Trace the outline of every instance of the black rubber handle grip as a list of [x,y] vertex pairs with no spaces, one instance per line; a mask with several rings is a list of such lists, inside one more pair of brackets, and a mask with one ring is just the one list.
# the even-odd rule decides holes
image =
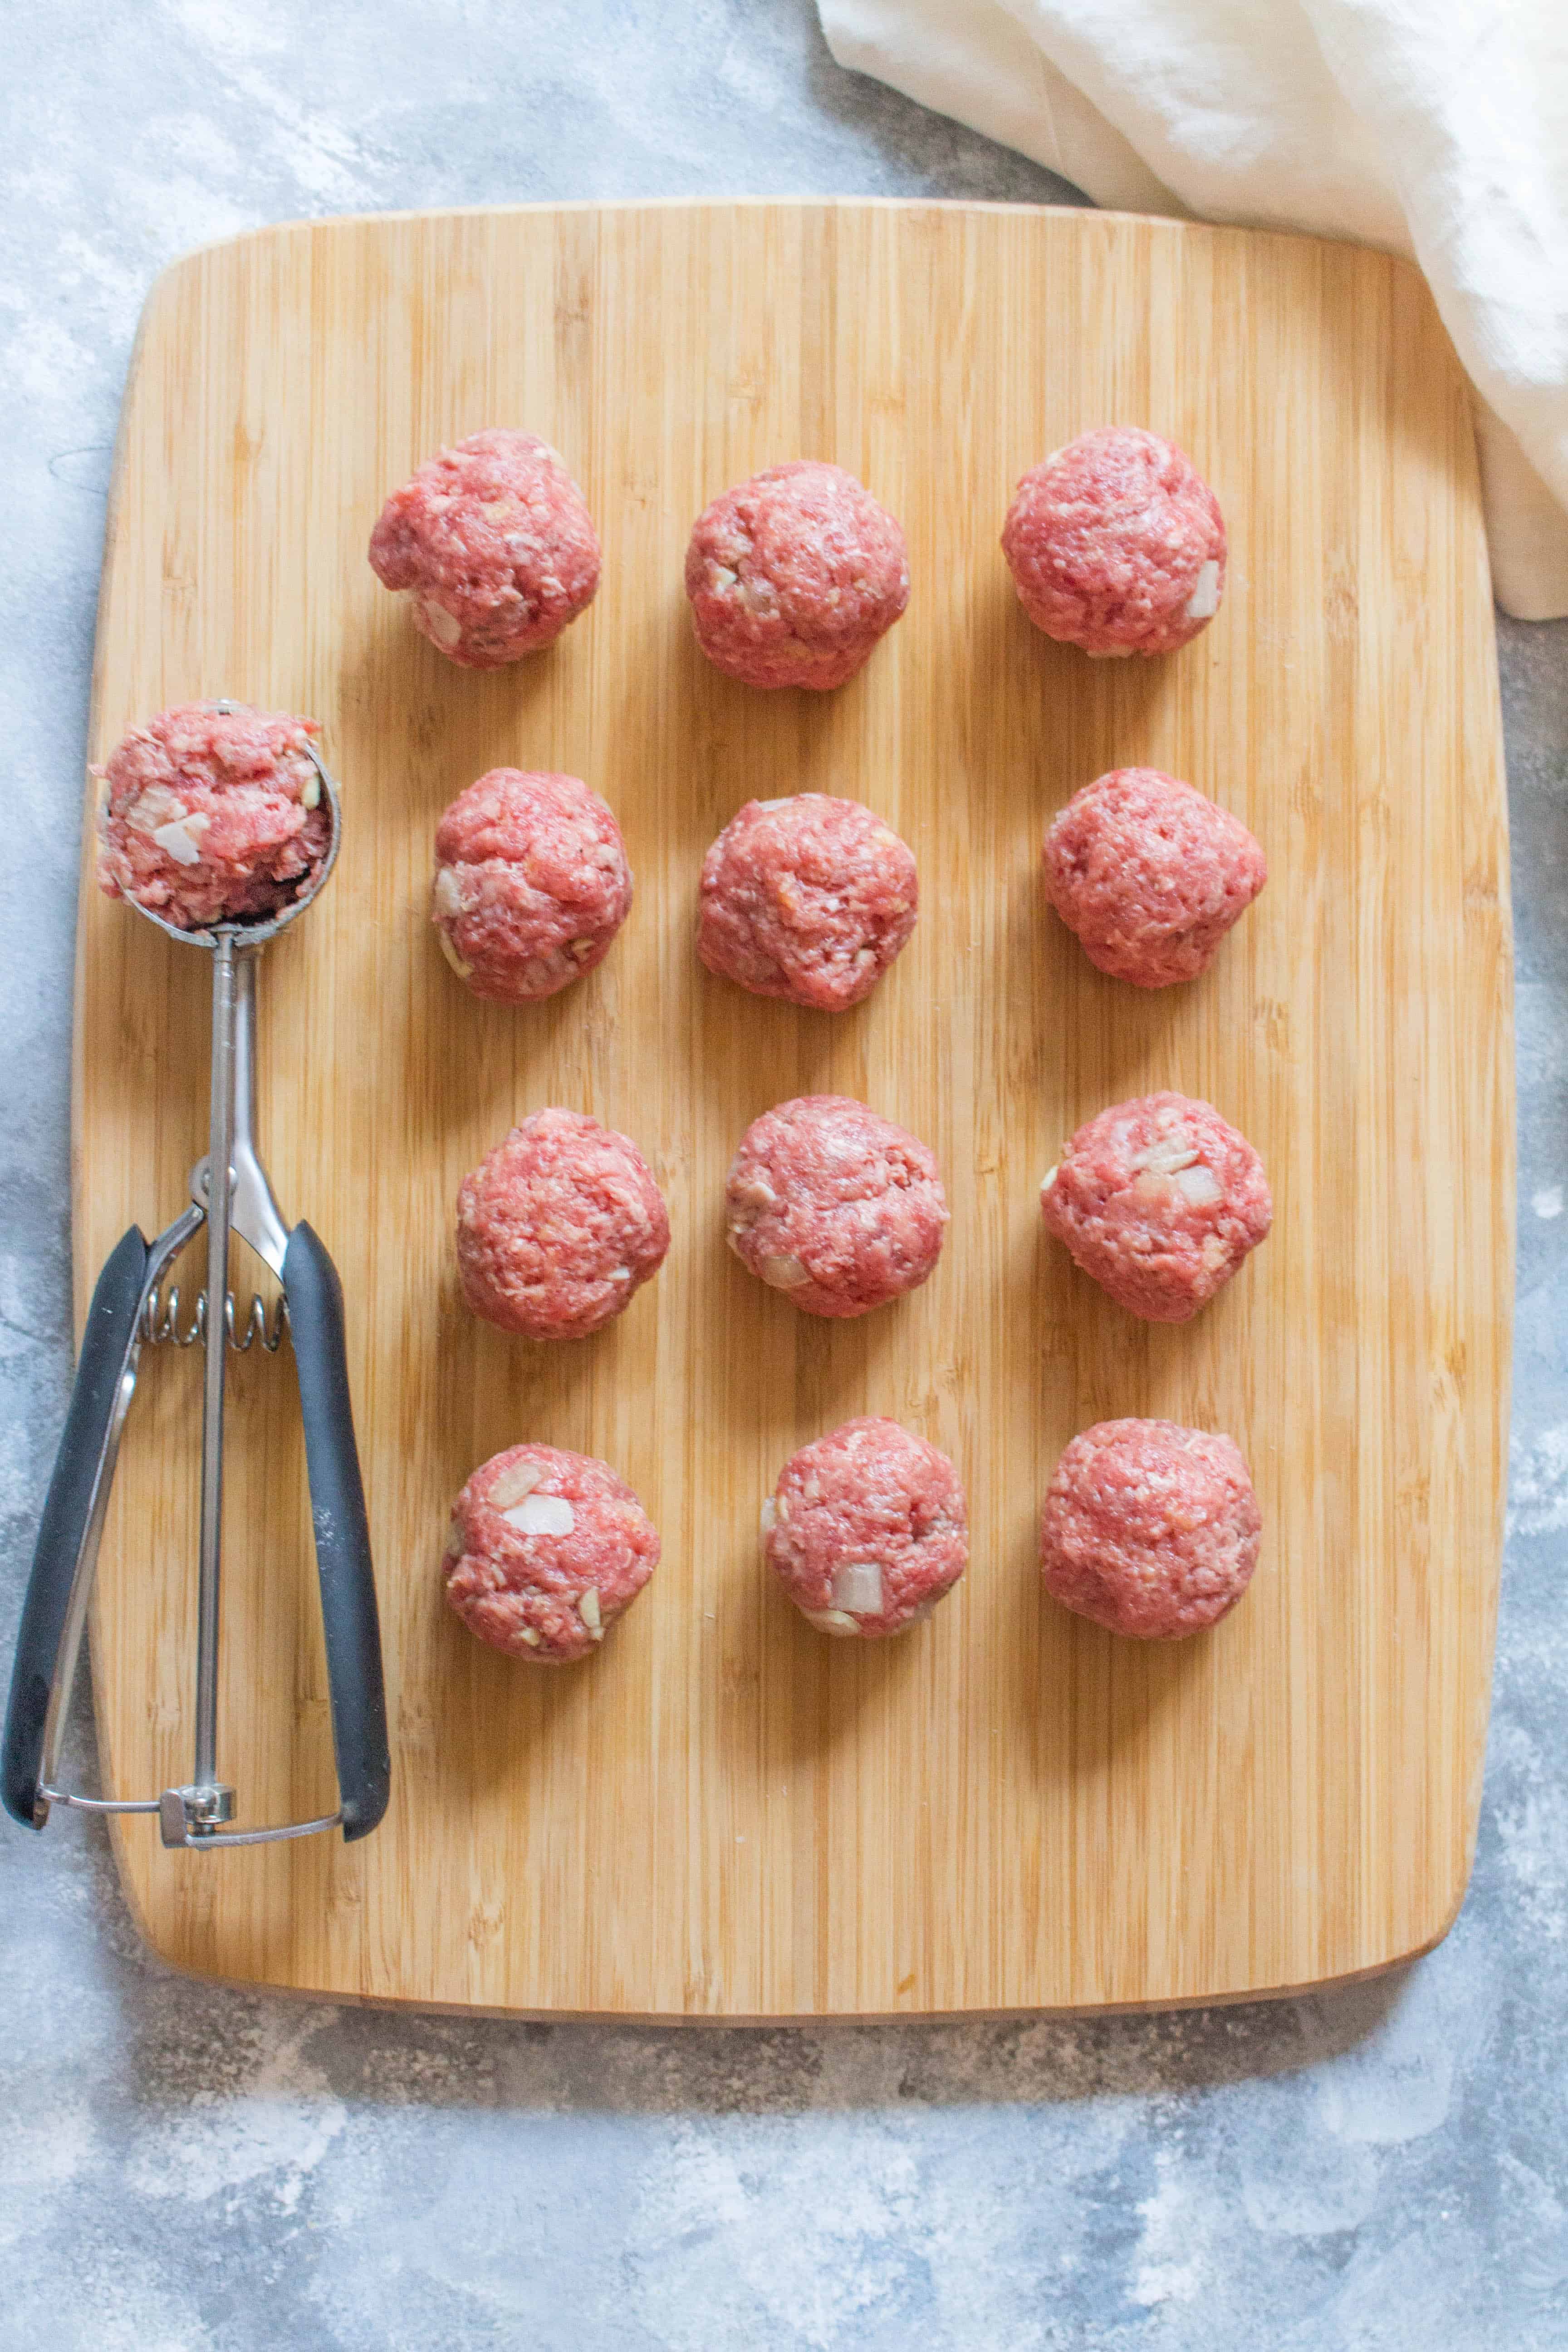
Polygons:
[[89,1518],[101,1450],[116,1408],[128,1349],[133,1334],[149,1259],[149,1244],[134,1225],[123,1236],[101,1270],[90,1304],[68,1412],[43,1511],[21,1616],[0,1759],[0,1790],[6,1810],[24,1826],[37,1829],[36,1802],[47,1713],[79,1556]]
[[309,1223],[301,1221],[290,1233],[281,1270],[300,1391],[323,1622],[333,1734],[345,1841],[366,1836],[381,1822],[389,1799],[390,1764],[379,1623],[366,1510],[354,1433],[347,1370],[341,1283],[326,1249]]

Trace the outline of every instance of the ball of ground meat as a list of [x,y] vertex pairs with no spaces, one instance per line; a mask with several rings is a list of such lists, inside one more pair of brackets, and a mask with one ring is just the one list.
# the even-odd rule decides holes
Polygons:
[[910,592],[907,551],[901,528],[851,474],[834,465],[801,459],[761,473],[714,499],[695,524],[686,558],[685,579],[700,647],[715,666],[742,683],[759,688],[801,687],[822,690],[838,688],[862,667],[879,638],[904,612]]
[[890,1419],[858,1416],[802,1448],[784,1466],[773,1496],[763,1506],[762,1527],[766,1558],[789,1597],[816,1628],[831,1635],[873,1638],[897,1633],[923,1620],[963,1574],[968,1557],[966,1495],[952,1461],[933,1446]]
[[726,1205],[729,1244],[747,1268],[805,1311],[833,1319],[858,1317],[916,1287],[929,1277],[940,1255],[949,1214],[933,1155],[922,1142],[852,1098],[820,1094],[786,1101],[763,1115],[747,1129],[728,1174]]
[[99,884],[107,896],[130,898],[178,928],[196,931],[216,924],[269,919],[296,899],[313,879],[330,846],[331,820],[311,747],[321,732],[315,720],[234,705],[191,703],[166,710],[128,734],[94,775],[106,795],[100,818]]
[[480,670],[497,669],[553,641],[593,599],[598,584],[601,557],[597,535],[583,497],[557,451],[534,435],[504,427],[476,433],[425,462],[386,501],[371,537],[368,559],[384,586],[408,595],[416,626],[456,665]]
[[584,1115],[549,1107],[517,1126],[464,1181],[458,1195],[457,1241],[458,1269],[466,1301],[476,1316],[534,1339],[580,1338],[595,1332],[624,1310],[635,1291],[659,1268],[669,1243],[666,1204],[640,1152],[629,1139]]
[[1189,785],[1154,769],[1133,768],[1110,772],[1080,790],[1059,814],[1045,836],[1045,870],[1049,899],[1098,970],[1150,990],[1193,979],[1209,968],[1226,932],[1257,897],[1268,877],[1263,848],[1243,823]]
[[498,768],[479,778],[451,803],[438,824],[430,914],[447,960],[477,997],[515,1004],[552,994],[603,961],[631,905],[633,884],[620,828],[606,803],[581,780],[570,774]]
[[855,801],[809,792],[784,799],[747,802],[709,849],[701,872],[699,954],[708,969],[758,994],[826,1011],[839,1011],[865,1000],[907,941],[918,918],[918,884],[914,857],[899,835]]
[[1097,656],[1166,653],[1184,645],[1213,619],[1224,590],[1227,537],[1216,499],[1187,457],[1173,443],[1139,428],[1104,427],[1081,436],[1023,476],[1001,540],[1024,610],[1043,633]]
[[1099,1424],[1076,1436],[1064,1451],[1049,1486],[1042,1521],[1040,1559],[1045,1588],[1066,1607],[1115,1632],[1144,1640],[1174,1640],[1212,1626],[1237,1603],[1253,1575],[1259,1551],[1261,1517],[1246,1462],[1232,1440],[1162,1420],[1122,1419]]
[[1172,1091],[1115,1105],[1080,1127],[1041,1186],[1043,1221],[1081,1267],[1118,1303],[1148,1321],[1186,1321],[1225,1285],[1269,1231],[1273,1206],[1260,1160],[1255,1149],[1207,1103]]
[[589,1654],[647,1583],[660,1558],[660,1539],[630,1487],[600,1459],[542,1444],[518,1444],[493,1456],[472,1474],[456,1499],[442,1563],[446,1599],[476,1638],[513,1656],[544,1664],[568,1663]]

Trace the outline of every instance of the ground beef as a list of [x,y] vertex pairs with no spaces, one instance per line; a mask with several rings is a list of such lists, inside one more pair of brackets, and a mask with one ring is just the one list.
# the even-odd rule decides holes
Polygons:
[[297,898],[317,873],[331,842],[331,817],[322,797],[321,775],[309,750],[321,732],[314,719],[241,707],[194,702],[164,711],[130,732],[94,775],[107,793],[100,819],[99,883],[108,896],[130,898],[183,929],[200,930],[215,924],[270,919]]
[[478,1639],[513,1656],[543,1664],[567,1663],[589,1654],[648,1580],[660,1558],[660,1539],[630,1487],[601,1460],[541,1444],[518,1444],[493,1456],[472,1474],[456,1499],[442,1565],[447,1603]]
[[773,1496],[763,1507],[765,1556],[789,1596],[816,1628],[828,1634],[873,1638],[896,1633],[924,1619],[963,1574],[967,1559],[967,1504],[953,1463],[931,1445],[888,1418],[852,1419],[797,1452],[783,1467]]
[[752,687],[836,688],[855,674],[907,605],[909,588],[907,551],[901,529],[853,476],[834,465],[801,459],[761,473],[713,500],[695,524],[686,560],[685,581],[699,644],[709,659],[730,676]]
[[1259,843],[1241,822],[1190,786],[1153,769],[1135,768],[1110,772],[1079,792],[1048,828],[1045,846],[1046,884],[1053,905],[1099,970],[1140,987],[1157,988],[1196,977],[1211,965],[1226,933],[1260,892],[1268,875]]
[[1167,1091],[1112,1107],[1080,1127],[1042,1183],[1041,1210],[1047,1228],[1066,1244],[1078,1264],[1121,1306],[1148,1320],[1176,1323],[1189,1318],[1226,1283],[1271,1228],[1272,1203],[1260,1160],[1254,1148],[1207,1103]]
[[599,580],[601,548],[586,504],[558,453],[533,434],[492,427],[441,450],[388,499],[371,537],[368,559],[384,586],[408,594],[416,626],[457,665],[481,670],[499,668],[554,640],[594,598]]
[[1262,1520],[1246,1463],[1233,1440],[1160,1420],[1124,1419],[1098,1424],[1074,1438],[1063,1453],[1050,1484],[1042,1520],[1040,1558],[1045,1588],[1066,1607],[1117,1633],[1148,1640],[1175,1640],[1214,1624],[1239,1601],[1257,1566]]
[[918,883],[913,856],[898,835],[858,802],[809,792],[781,800],[747,802],[710,847],[702,868],[698,951],[706,967],[758,994],[830,1012],[863,1002],[908,940],[917,919]]
[[431,915],[447,961],[478,997],[515,1004],[551,995],[603,961],[631,904],[633,884],[619,826],[606,803],[576,776],[500,768],[489,772],[452,801],[437,826]]
[[760,1117],[746,1132],[728,1174],[726,1205],[730,1246],[748,1268],[805,1311],[837,1319],[859,1316],[923,1283],[937,1264],[949,1215],[933,1154],[911,1135],[848,1097],[820,1094],[785,1102]]
[[643,1158],[630,1139],[584,1115],[551,1107],[524,1120],[464,1181],[458,1195],[457,1255],[464,1295],[472,1312],[504,1328],[538,1339],[585,1337],[615,1318],[661,1264],[670,1241],[667,1208]]
[[1086,434],[1054,453],[1020,480],[1001,541],[1024,608],[1043,633],[1095,655],[1162,654],[1184,646],[1213,618],[1224,590],[1227,537],[1216,499],[1187,457],[1173,444],[1140,428],[1105,427]]

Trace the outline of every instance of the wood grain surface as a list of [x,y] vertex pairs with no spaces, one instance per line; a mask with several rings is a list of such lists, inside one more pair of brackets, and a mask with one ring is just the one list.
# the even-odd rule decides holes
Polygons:
[[[141,1820],[116,1833],[123,1880],[147,1937],[183,1969],[327,1993],[504,2010],[740,2017],[1169,2003],[1253,1995],[1384,1967],[1439,1937],[1461,1898],[1476,1825],[1500,1547],[1513,1203],[1506,839],[1489,600],[1465,385],[1415,272],[1385,257],[1296,238],[1058,210],[816,202],[531,209],[299,224],[193,256],[153,290],[127,395],[100,623],[92,751],[162,705],[219,692],[319,716],[347,811],[338,877],[261,970],[262,1145],[287,1214],[311,1218],[340,1264],[384,1611],[395,1790],[376,1836],[221,1855],[165,1854]],[[1115,420],[1174,435],[1217,488],[1232,536],[1228,595],[1213,627],[1171,659],[1092,663],[1036,634],[1016,605],[996,539],[1018,473],[1077,431]],[[533,427],[563,449],[604,535],[603,590],[555,649],[489,677],[449,667],[372,578],[363,548],[384,494],[437,445],[497,421]],[[1073,1432],[1117,1414],[1161,1414],[1233,1433],[1254,1465],[1266,1536],[1252,1593],[1214,1633],[1163,1649],[1125,1643],[1045,1601],[1033,1566],[1042,1489]],[[861,677],[833,696],[747,691],[697,656],[679,581],[695,511],[752,468],[807,453],[850,467],[906,524],[911,605]],[[743,1126],[775,1099],[815,1088],[859,1096],[936,1149],[954,1213],[939,1272],[910,1299],[847,1326],[800,1318],[723,1248],[721,1176]],[[1040,1234],[1036,1186],[1068,1131],[1110,1101],[1168,1085],[1208,1097],[1260,1147],[1278,1203],[1274,1237],[1191,1327],[1142,1327],[1115,1307]],[[690,943],[701,852],[743,799],[807,787],[864,799],[916,848],[924,908],[913,942],[869,1004],[838,1018],[753,1000],[700,971]],[[456,1292],[450,1233],[458,1179],[517,1118],[548,1102],[584,1108],[638,1139],[669,1200],[675,1239],[662,1275],[598,1338],[535,1349],[470,1320]],[[532,1011],[479,1005],[445,967],[425,914],[435,819],[458,789],[497,762],[580,772],[618,810],[638,883],[633,916],[601,971]],[[448,1501],[475,1462],[523,1437],[603,1454],[633,1482],[665,1538],[658,1576],[591,1664],[551,1674],[482,1651],[442,1607],[437,1566]],[[1050,813],[1098,772],[1137,761],[1171,769],[1240,813],[1266,844],[1273,878],[1206,980],[1149,996],[1098,976],[1043,902],[1038,845]],[[881,1647],[824,1641],[769,1586],[755,1538],[759,1502],[797,1444],[862,1411],[898,1416],[958,1458],[973,1500],[971,1571],[927,1627]],[[287,1354],[234,1373],[219,1762],[250,1822],[320,1811],[333,1786],[293,1382]],[[207,963],[99,898],[86,872],[80,917],[75,1243],[79,1301],[126,1223],[166,1223],[205,1145]],[[199,1362],[164,1349],[146,1360],[104,1558],[93,1644],[106,1783],[136,1795],[189,1777]]]

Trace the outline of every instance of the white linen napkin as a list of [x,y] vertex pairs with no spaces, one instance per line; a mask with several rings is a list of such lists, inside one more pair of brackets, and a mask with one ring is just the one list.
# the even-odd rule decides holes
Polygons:
[[1568,0],[817,0],[835,59],[1033,157],[1108,207],[1312,232],[1377,246],[1417,259],[1473,386],[1495,595],[1507,613],[1530,620],[1568,614]]

